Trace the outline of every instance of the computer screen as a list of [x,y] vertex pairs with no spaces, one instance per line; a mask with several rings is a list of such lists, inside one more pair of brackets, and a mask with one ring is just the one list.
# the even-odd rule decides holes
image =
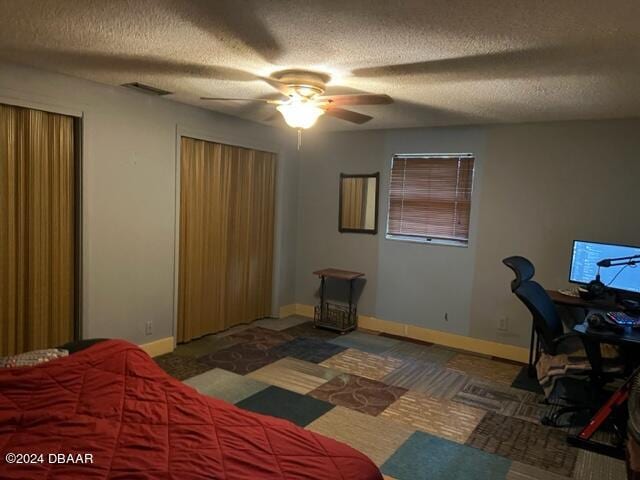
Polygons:
[[[640,255],[640,247],[635,247],[575,240],[573,246],[569,282],[580,284],[587,284],[596,278],[598,271],[597,263],[602,260]],[[619,265],[600,268],[601,282],[608,287],[619,290],[640,293],[640,258],[637,258],[638,265]]]

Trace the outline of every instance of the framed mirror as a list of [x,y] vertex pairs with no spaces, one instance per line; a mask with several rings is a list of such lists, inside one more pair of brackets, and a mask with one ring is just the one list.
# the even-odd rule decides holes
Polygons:
[[342,233],[359,233],[376,234],[377,230],[378,216],[379,172],[372,174],[340,174],[339,215],[339,231]]

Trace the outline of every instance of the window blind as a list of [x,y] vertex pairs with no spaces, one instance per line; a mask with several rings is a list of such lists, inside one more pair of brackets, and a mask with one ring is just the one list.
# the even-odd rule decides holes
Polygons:
[[437,239],[468,243],[474,161],[473,156],[395,156],[392,163],[387,233],[389,236],[412,237],[422,238],[426,240]]

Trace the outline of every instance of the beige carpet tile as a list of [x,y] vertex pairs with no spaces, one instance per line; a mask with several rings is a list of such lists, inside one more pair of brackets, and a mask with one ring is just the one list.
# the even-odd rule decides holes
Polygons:
[[434,363],[414,360],[415,361],[407,361],[400,367],[384,377],[381,381],[388,384],[405,388],[428,394],[433,397],[450,399],[454,397],[461,388],[466,384],[469,379],[466,375],[458,371],[444,368]]
[[464,443],[485,415],[485,411],[448,400],[435,398],[421,393],[409,391],[381,413],[379,416],[405,424],[428,433],[460,443]]
[[[494,361],[502,363],[507,364],[513,365],[521,369],[526,366],[527,366],[527,364],[520,361],[513,360],[499,357],[495,356],[487,356]],[[484,354],[476,353],[474,353],[474,355],[485,356]]]
[[578,457],[573,476],[575,480],[618,480],[626,478],[626,467],[624,461],[601,455],[581,449],[578,452]]
[[307,426],[308,429],[345,443],[367,455],[380,467],[407,439],[415,431],[408,426],[380,417],[373,417],[341,406],[337,406]]
[[365,352],[351,348],[348,349],[324,361],[320,365],[347,373],[375,380],[381,379],[403,365],[403,361],[397,358],[385,357]]
[[396,401],[408,391],[404,388],[387,385],[381,382],[349,374],[341,374],[309,393],[311,397],[362,412],[376,417],[385,409]]
[[265,366],[248,374],[247,377],[292,391],[302,394],[305,394],[315,389],[335,377],[339,372],[316,364],[289,357],[287,357]]
[[536,467],[518,462],[513,462],[508,472],[505,480],[571,480],[571,477],[561,476],[548,471],[540,469]]
[[460,371],[468,375],[503,384],[511,385],[521,369],[521,366],[496,361],[474,355],[462,354],[457,354],[448,361],[446,365],[448,368]]
[[388,350],[384,352],[384,356],[388,356],[401,359],[402,360],[413,360],[424,361],[436,364],[444,364],[457,353],[447,349],[434,346],[430,346],[414,343],[401,341]]

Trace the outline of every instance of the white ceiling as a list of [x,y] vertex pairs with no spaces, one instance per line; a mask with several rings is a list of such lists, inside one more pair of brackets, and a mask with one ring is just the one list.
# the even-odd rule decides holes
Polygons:
[[201,96],[262,97],[274,95],[275,90],[258,77],[286,68],[308,68],[330,73],[333,78],[329,93],[365,92],[390,94],[396,102],[389,106],[352,107],[376,118],[362,127],[326,117],[320,120],[326,129],[357,129],[640,116],[640,0],[404,0],[227,0],[4,0],[0,2],[0,58],[113,85],[136,81],[175,92],[171,99],[259,121],[269,118],[274,106],[238,103],[207,103],[197,99]]

